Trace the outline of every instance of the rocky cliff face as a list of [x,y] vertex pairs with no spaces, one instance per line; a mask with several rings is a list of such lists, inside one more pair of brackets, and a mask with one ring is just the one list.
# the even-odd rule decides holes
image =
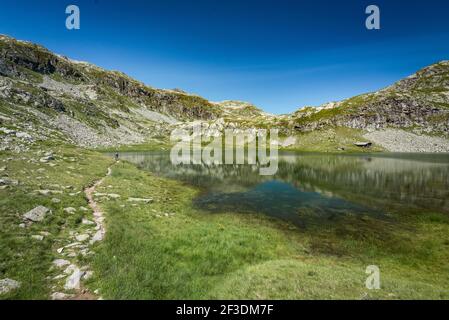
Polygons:
[[340,126],[371,131],[388,128],[412,129],[416,131],[439,134],[449,137],[449,61],[444,61],[426,68],[407,78],[379,92],[363,95],[319,108],[309,108],[301,109],[286,120],[296,131],[310,131],[330,126]]

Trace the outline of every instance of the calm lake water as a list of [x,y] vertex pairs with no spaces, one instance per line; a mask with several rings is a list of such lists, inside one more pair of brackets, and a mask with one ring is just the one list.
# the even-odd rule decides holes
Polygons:
[[206,212],[215,213],[224,212],[251,213],[261,213],[287,221],[302,227],[319,220],[331,220],[337,216],[346,214],[382,216],[409,211],[421,213],[432,212],[440,212],[449,214],[449,154],[401,154],[345,155],[303,154],[288,152],[280,153],[278,173],[274,176],[260,176],[257,166],[245,165],[240,166],[172,165],[168,153],[160,152],[120,153],[121,158],[136,164],[142,169],[198,187],[203,191],[194,201],[194,205]]

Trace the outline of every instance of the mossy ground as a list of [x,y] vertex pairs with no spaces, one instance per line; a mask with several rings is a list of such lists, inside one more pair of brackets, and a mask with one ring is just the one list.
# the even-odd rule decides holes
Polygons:
[[[103,183],[104,192],[120,194],[120,198],[107,200],[100,203],[106,214],[107,232],[106,239],[95,248],[96,255],[89,262],[95,273],[87,285],[91,290],[100,289],[100,295],[107,299],[358,299],[449,299],[449,218],[440,212],[425,216],[415,213],[379,219],[363,215],[342,217],[325,223],[318,221],[303,229],[264,216],[224,212],[218,215],[202,212],[192,206],[192,199],[198,194],[198,190],[172,180],[163,179],[125,162],[119,162]],[[112,160],[95,152],[66,147],[51,147],[58,159],[56,167],[28,161],[39,158],[34,151],[20,156],[4,153],[0,154],[0,167],[6,166],[6,172],[10,178],[19,180],[20,184],[0,191],[0,240],[0,278],[11,278],[22,282],[22,288],[0,298],[23,299],[46,299],[51,291],[51,262],[55,257],[55,249],[68,238],[68,230],[82,228],[80,222],[83,216],[89,217],[90,212],[69,215],[63,212],[64,207],[88,206],[83,193],[71,197],[65,189],[62,194],[54,196],[38,196],[32,191],[54,184],[65,186],[71,185],[70,192],[77,192],[104,175]],[[48,219],[27,229],[19,228],[21,215],[38,205],[44,205],[52,209],[53,213]],[[379,265],[381,272],[381,290],[367,290],[365,286],[367,265]],[[128,197],[154,199],[151,204],[127,202]],[[41,242],[29,238],[43,231],[52,233]],[[51,203],[51,197],[61,198],[61,204]]]

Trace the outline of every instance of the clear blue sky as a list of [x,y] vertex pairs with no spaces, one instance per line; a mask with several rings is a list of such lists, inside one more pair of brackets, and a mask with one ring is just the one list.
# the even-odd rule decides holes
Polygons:
[[[0,7],[0,33],[39,43],[56,52],[78,60],[88,61],[108,69],[120,70],[152,86],[162,88],[180,88],[215,101],[230,99],[249,101],[272,113],[287,113],[305,105],[318,105],[328,101],[338,100],[384,87],[434,62],[449,59],[449,0],[369,0],[315,0],[311,1],[265,0],[128,0],[124,1],[104,0],[2,0]],[[65,7],[70,4],[78,4],[81,11],[81,31],[68,31],[65,27]],[[377,4],[381,10],[381,31],[368,31],[365,27],[365,8],[370,4]]]

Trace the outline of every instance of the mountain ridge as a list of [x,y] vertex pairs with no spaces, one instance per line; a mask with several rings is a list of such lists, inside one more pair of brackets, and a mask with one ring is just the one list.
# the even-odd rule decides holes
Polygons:
[[[41,140],[54,140],[63,141],[86,147],[106,147],[162,141],[166,141],[171,131],[178,126],[188,127],[190,123],[204,122],[210,135],[216,135],[219,130],[230,129],[239,130],[249,128],[278,128],[283,137],[301,137],[310,132],[329,132],[335,136],[340,127],[351,135],[363,139],[364,134],[377,130],[396,129],[411,131],[415,134],[438,135],[447,139],[449,135],[449,61],[442,61],[430,66],[377,92],[364,94],[341,101],[328,103],[317,107],[304,107],[291,114],[277,116],[269,114],[250,103],[232,100],[213,102],[197,95],[189,94],[179,89],[168,90],[154,88],[134,79],[119,71],[109,71],[87,62],[76,61],[54,53],[42,46],[0,35],[0,134],[3,134],[0,149],[20,149]],[[345,141],[345,146],[339,146],[340,141],[335,139],[335,149],[346,149],[351,141]]]

